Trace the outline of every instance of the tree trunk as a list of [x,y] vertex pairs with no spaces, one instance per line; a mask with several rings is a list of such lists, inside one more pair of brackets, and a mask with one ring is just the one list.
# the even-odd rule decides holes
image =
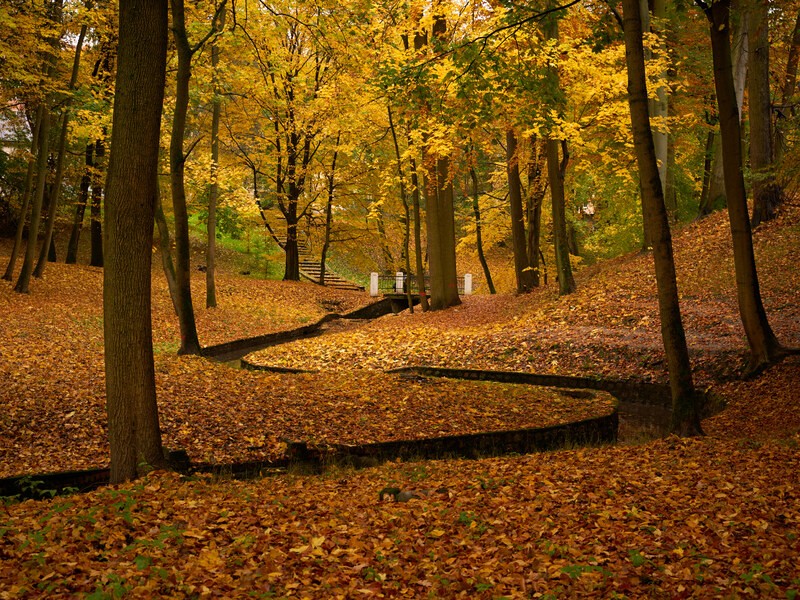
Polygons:
[[482,225],[479,201],[479,194],[478,179],[474,167],[470,166],[470,175],[473,187],[473,210],[476,226],[476,244],[478,256],[487,284],[490,294],[496,294],[496,292],[484,251],[482,239]]
[[341,134],[339,131],[337,135],[335,148],[332,159],[330,173],[327,178],[327,196],[325,222],[324,238],[320,261],[320,270],[319,283],[325,286],[326,261],[331,239],[332,217],[332,212],[335,190],[335,176],[338,153],[338,148]]
[[184,178],[186,157],[184,150],[184,140],[189,99],[189,86],[191,75],[192,50],[190,46],[186,30],[184,0],[171,0],[173,38],[177,49],[178,64],[176,74],[175,104],[170,142],[170,179],[175,227],[175,270],[177,283],[179,312],[178,316],[181,338],[178,354],[201,354],[201,349],[197,332],[191,290],[191,253],[187,204]]
[[[664,83],[656,88],[656,98],[651,99],[652,116],[659,121],[659,126],[652,131],[662,190],[667,190],[669,166],[669,131],[668,127],[669,105],[669,87]],[[667,34],[667,0],[653,0],[652,13],[653,18],[649,28],[665,38]],[[669,75],[666,71],[659,74],[665,81]]]
[[751,228],[748,214],[746,193],[742,171],[741,128],[733,76],[729,30],[730,0],[719,0],[704,9],[710,23],[710,32],[723,154],[723,160],[730,226],[732,235],[739,311],[750,348],[750,359],[747,368],[748,375],[757,373],[785,355],[785,350],[778,342],[768,322],[761,298],[753,248]]
[[714,150],[715,133],[710,128],[707,134],[704,154],[703,173],[703,177],[699,203],[699,207],[707,206],[708,204],[709,192],[712,168],[712,161]]
[[[215,39],[211,49],[211,60],[214,97],[212,107],[211,146],[211,184],[209,192],[209,200],[207,224],[206,273],[206,308],[212,308],[217,306],[215,273],[216,267],[216,219],[219,189],[218,177],[219,173],[219,129],[221,109],[221,97],[222,91],[219,86],[218,77],[220,49]],[[219,28],[223,30],[225,22],[225,11],[219,15]]]
[[152,344],[151,313],[151,266],[154,207],[156,202],[159,136],[165,77],[168,29],[166,0],[120,0],[118,66],[106,203],[106,267],[104,271],[105,368],[109,435],[111,447],[111,484],[134,479],[140,462],[154,466],[165,465],[158,419]]
[[782,190],[775,178],[773,167],[773,156],[771,122],[768,22],[768,8],[766,0],[748,0],[749,24],[749,57],[748,98],[750,133],[750,165],[752,176],[753,210],[752,226],[757,227],[761,222],[773,219],[782,198]]
[[391,108],[391,103],[387,107],[389,126],[394,148],[398,173],[401,201],[404,209],[403,218],[403,257],[405,275],[407,282],[404,286],[410,313],[413,314],[414,308],[410,282],[411,270],[409,249],[410,243],[410,237],[411,217],[404,171]]
[[158,187],[154,214],[155,222],[157,226],[159,235],[159,248],[161,257],[162,267],[166,278],[175,315],[178,316],[180,311],[178,287],[173,260],[172,260],[170,236],[161,198],[160,186]]
[[792,35],[781,97],[781,105],[777,113],[775,135],[775,161],[780,163],[786,149],[786,122],[789,115],[794,116],[796,112],[794,107],[793,100],[795,93],[797,78],[798,64],[800,60],[800,13],[798,13]]
[[662,338],[668,365],[673,409],[671,428],[674,433],[685,436],[702,434],[698,397],[693,384],[688,350],[681,318],[670,231],[650,125],[639,4],[638,0],[623,0],[624,27],[628,78],[628,94],[635,149],[640,175],[642,209],[651,235],[657,285]]
[[[51,247],[54,248],[53,239],[53,234],[57,211],[61,193],[68,128],[71,97],[64,103],[55,178],[46,224],[44,242],[41,249],[37,264],[33,273],[34,277],[42,278],[46,263],[50,255]],[[76,45],[72,71],[68,90],[73,90],[76,84],[79,71],[80,62],[83,42],[87,31],[87,25],[83,24],[81,28]]]
[[[558,281],[559,285],[559,294],[564,295],[574,292],[576,287],[571,268],[569,257],[566,222],[564,181],[568,159],[567,145],[565,140],[561,141],[551,137],[547,139],[546,148],[548,176],[552,204],[553,233]],[[560,87],[560,80],[557,66],[552,65],[547,68],[547,84],[550,89],[550,93],[555,97]],[[545,34],[547,39],[557,41],[559,36],[558,21],[555,16],[551,16],[545,27]],[[559,145],[563,151],[563,162],[559,162]]]
[[92,188],[92,199],[90,213],[91,220],[90,227],[91,249],[90,262],[90,266],[100,267],[104,266],[102,223],[102,216],[101,212],[103,197],[103,189],[101,175],[101,169],[102,159],[105,153],[105,147],[103,139],[98,139],[95,144],[95,168],[93,173]]
[[28,231],[27,243],[22,268],[15,285],[14,290],[19,293],[29,293],[29,286],[33,268],[36,251],[45,187],[48,171],[48,160],[50,121],[50,110],[45,101],[45,105],[42,116],[41,135],[36,167],[37,175],[36,186],[32,204],[30,223]]
[[81,178],[79,189],[78,201],[75,208],[75,213],[65,261],[66,264],[73,264],[77,263],[77,258],[80,236],[86,209],[89,197],[89,190],[91,179],[91,172],[93,165],[93,156],[94,144],[87,144],[85,152],[85,159],[86,169]]
[[517,293],[528,293],[535,287],[533,280],[534,271],[529,264],[527,248],[527,241],[525,229],[525,219],[523,210],[522,195],[516,137],[512,129],[507,129],[506,134],[506,159],[510,204],[512,240]]
[[[576,287],[569,259],[565,209],[564,176],[569,155],[564,151],[563,162],[559,163],[559,148],[560,144],[558,140],[548,139],[546,144],[549,185],[551,191],[552,209],[553,233],[556,262],[556,269],[559,286],[559,295],[565,295],[574,292]],[[566,142],[562,146],[566,151]]]
[[414,224],[414,236],[416,271],[417,285],[420,298],[420,302],[423,312],[430,310],[425,279],[425,273],[421,237],[420,185],[416,162],[413,158],[410,161],[412,193],[412,205]]
[[31,151],[31,155],[28,161],[23,199],[16,233],[11,255],[5,273],[1,279],[9,281],[12,280],[19,252],[22,246],[22,240],[33,191],[33,183],[39,148],[41,143],[41,126],[43,119],[45,108],[44,104],[40,104],[36,112],[34,127],[32,134]]
[[[748,11],[740,11],[738,20],[733,29],[733,76],[738,112],[741,116],[744,96],[744,92],[747,76],[748,54]],[[721,142],[716,147],[714,155],[710,185],[706,204],[701,205],[698,216],[702,217],[718,209],[724,208],[727,204]]]
[[530,143],[531,157],[528,166],[528,195],[526,204],[527,234],[527,251],[529,264],[533,271],[532,280],[535,287],[539,286],[541,281],[540,262],[540,253],[541,221],[542,205],[547,188],[546,163],[546,157],[545,144],[539,139],[531,136]]

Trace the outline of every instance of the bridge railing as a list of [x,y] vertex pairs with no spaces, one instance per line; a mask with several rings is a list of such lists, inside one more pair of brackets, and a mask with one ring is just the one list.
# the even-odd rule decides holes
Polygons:
[[[417,294],[421,291],[418,283],[418,279],[415,275],[402,272],[398,272],[394,274],[382,274],[371,272],[370,289],[370,296],[407,294],[409,291],[413,294]],[[472,274],[457,277],[457,283],[459,295],[471,294],[473,290]],[[424,286],[426,291],[430,292],[430,275],[424,276]]]

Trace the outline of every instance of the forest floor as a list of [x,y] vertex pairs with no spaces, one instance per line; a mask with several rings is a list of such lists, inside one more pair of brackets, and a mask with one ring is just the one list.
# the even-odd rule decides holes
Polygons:
[[[703,422],[705,437],[477,460],[398,462],[360,471],[338,470],[319,476],[292,474],[245,482],[156,472],[135,483],[74,496],[10,504],[0,509],[0,598],[96,594],[92,597],[410,597],[524,598],[529,597],[797,597],[800,587],[800,358],[790,358],[751,381],[739,379],[748,354],[737,311],[728,222],[721,213],[676,232],[675,247],[683,314],[697,385],[723,396],[728,408]],[[636,253],[581,270],[576,293],[559,299],[552,285],[526,296],[473,296],[446,312],[391,315],[255,353],[247,359],[263,365],[299,367],[319,372],[297,375],[247,372],[194,357],[176,357],[178,330],[161,272],[154,268],[153,317],[158,393],[165,446],[186,449],[193,460],[219,463],[280,457],[284,437],[361,442],[536,425],[576,417],[569,405],[550,411],[530,392],[449,381],[422,391],[382,371],[407,364],[493,369],[666,382],[651,256]],[[101,269],[51,264],[28,296],[15,294],[7,282],[0,284],[0,476],[105,466],[108,458],[104,406]],[[368,303],[366,294],[338,292],[310,285],[256,280],[223,274],[218,277],[219,308],[196,310],[201,342],[206,345],[297,327]],[[787,346],[800,347],[800,203],[794,201],[755,234],[764,306],[778,338]],[[379,493],[386,486],[404,490],[408,502],[380,502]],[[204,284],[197,276],[193,289],[197,306],[205,296]],[[8,259],[8,242],[2,243],[0,258]]]

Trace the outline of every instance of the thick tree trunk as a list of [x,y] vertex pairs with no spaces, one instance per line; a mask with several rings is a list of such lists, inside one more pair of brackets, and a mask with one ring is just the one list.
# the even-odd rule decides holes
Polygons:
[[704,9],[709,20],[716,91],[719,108],[720,129],[722,141],[724,171],[736,274],[737,296],[741,318],[750,348],[750,359],[747,369],[748,374],[756,373],[785,355],[785,350],[778,342],[768,322],[761,298],[753,248],[751,227],[748,214],[746,193],[742,171],[741,128],[732,68],[729,30],[730,0],[719,0]]
[[752,226],[757,227],[761,222],[773,219],[782,198],[782,190],[775,177],[773,170],[773,161],[769,59],[768,16],[768,8],[766,0],[749,0],[749,57],[748,102],[750,133],[750,166],[752,174],[753,213]]
[[644,57],[638,0],[623,0],[626,59],[628,74],[628,94],[636,155],[640,173],[642,208],[651,236],[657,284],[662,337],[668,365],[673,409],[671,428],[674,433],[685,436],[702,434],[697,394],[693,384],[688,351],[680,311],[670,231],[649,119]]
[[104,275],[105,365],[109,436],[111,445],[111,483],[135,479],[140,461],[153,466],[165,465],[158,420],[151,329],[151,266],[154,208],[156,201],[159,136],[165,77],[168,29],[166,0],[120,0],[118,67],[106,204],[106,265]]
[[[733,28],[733,76],[737,107],[738,112],[741,116],[747,75],[748,57],[748,11],[739,11],[739,19]],[[724,208],[727,204],[721,142],[715,148],[709,191],[705,204],[701,204],[698,216],[702,217],[718,209]]]
[[527,241],[525,229],[525,218],[523,208],[522,194],[517,147],[517,140],[513,130],[509,129],[506,132],[506,161],[510,203],[512,241],[517,293],[528,293],[535,287],[533,279],[534,271],[529,264],[527,248]]
[[2,279],[8,281],[12,280],[19,252],[22,246],[23,235],[33,192],[33,184],[39,149],[41,142],[41,126],[45,109],[44,103],[37,107],[31,145],[31,155],[28,161],[23,199],[16,233],[14,243],[9,261],[5,272]]
[[477,174],[474,167],[470,167],[470,175],[472,182],[472,203],[476,226],[476,244],[478,257],[485,277],[490,294],[496,294],[496,292],[484,251],[482,239],[482,225],[479,198],[479,190]]
[[102,223],[102,213],[103,189],[100,169],[105,152],[105,147],[103,139],[97,139],[95,146],[95,169],[93,174],[92,187],[92,198],[90,212],[91,221],[90,226],[91,249],[90,256],[90,266],[100,267],[104,266]]
[[77,257],[80,238],[86,208],[88,203],[91,178],[91,173],[93,165],[93,158],[94,144],[87,144],[85,152],[85,160],[86,170],[82,176],[79,186],[79,190],[78,201],[75,208],[75,213],[65,261],[66,264],[73,264],[77,263]]
[[191,290],[191,253],[187,204],[184,178],[186,157],[184,150],[184,140],[189,99],[189,86],[191,75],[191,62],[193,53],[188,40],[185,21],[184,0],[171,0],[173,38],[176,44],[178,61],[176,76],[175,104],[170,142],[170,179],[175,227],[175,269],[177,284],[179,311],[178,318],[180,327],[181,343],[178,354],[201,354],[201,349],[197,332]]

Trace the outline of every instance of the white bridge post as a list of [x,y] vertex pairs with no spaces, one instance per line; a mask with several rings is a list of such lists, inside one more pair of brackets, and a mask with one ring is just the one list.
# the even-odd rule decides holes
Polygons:
[[405,275],[402,271],[397,271],[395,278],[395,291],[398,293],[404,293],[404,281]]
[[379,274],[376,272],[370,272],[370,297],[377,297],[379,294]]
[[468,273],[464,275],[464,295],[471,295],[473,291],[473,285],[472,274]]

